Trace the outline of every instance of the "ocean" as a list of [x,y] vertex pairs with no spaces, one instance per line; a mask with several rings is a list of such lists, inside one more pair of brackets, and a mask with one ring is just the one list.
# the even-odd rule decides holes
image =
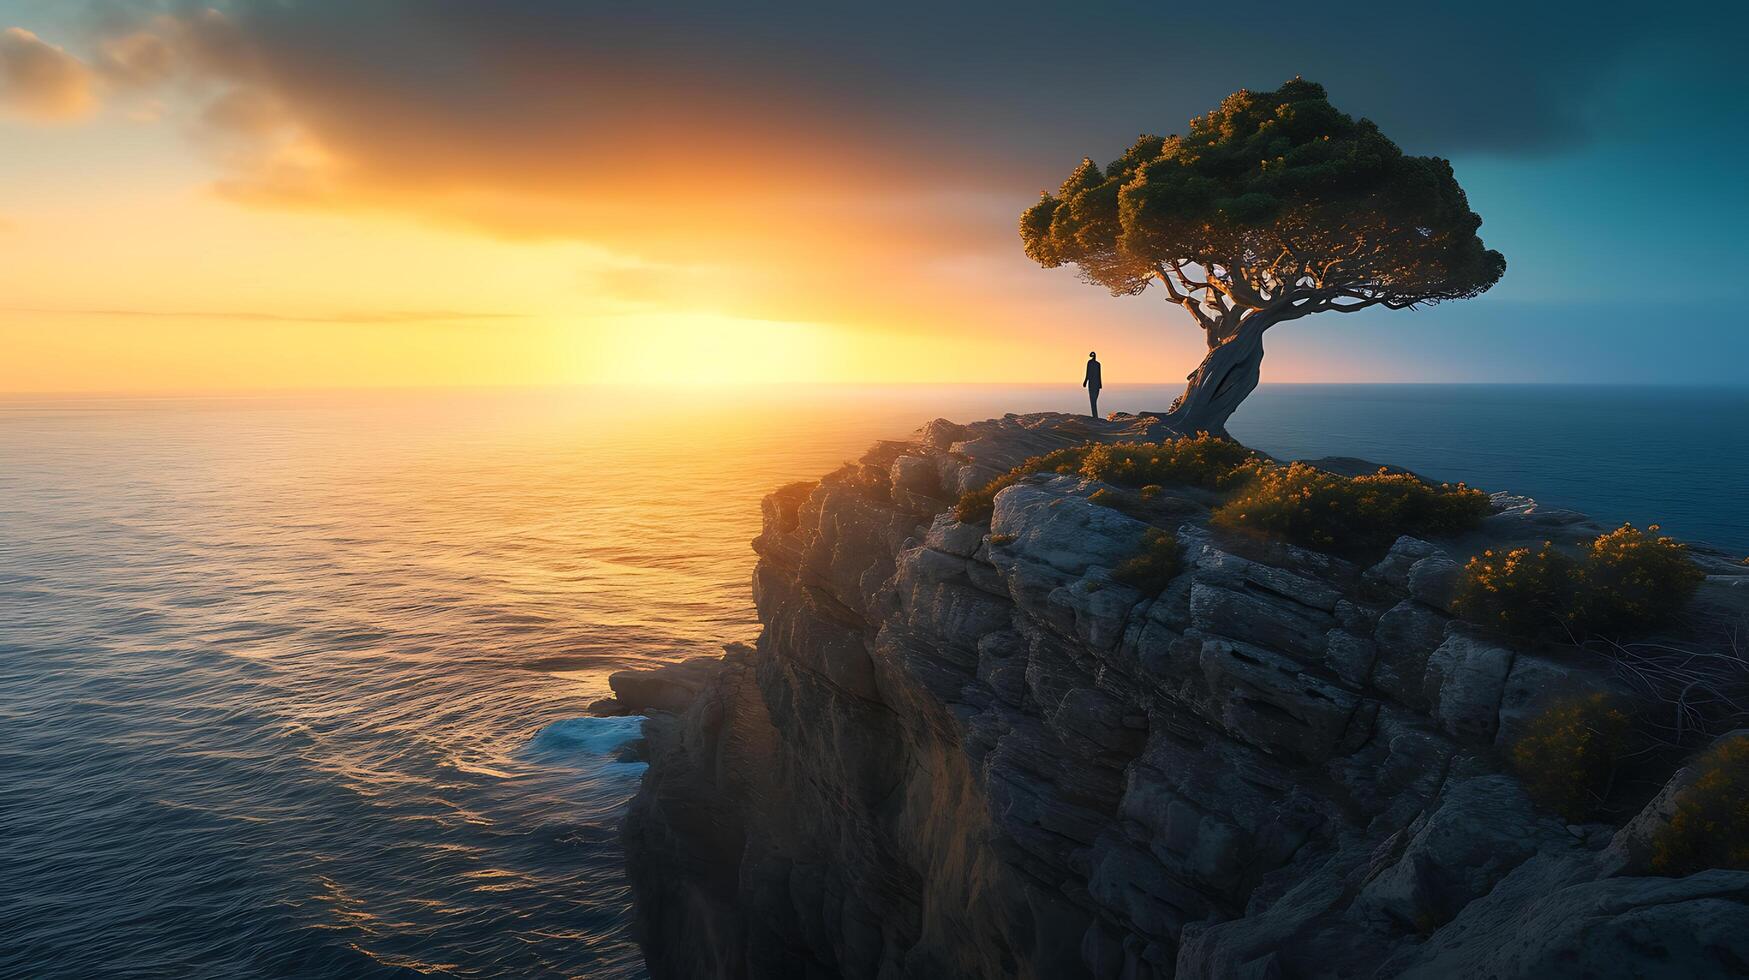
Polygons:
[[[706,653],[757,634],[748,584],[763,494],[821,473],[938,415],[958,420],[1086,405],[1077,387],[898,387],[674,391],[625,389],[376,392],[238,397],[0,399],[0,976],[641,977],[615,829],[642,767],[619,754],[637,721],[586,716],[612,669]],[[1277,457],[1356,456],[1665,530],[1743,556],[1749,545],[1749,389],[1366,385],[1264,385],[1232,421],[1234,436]],[[1102,410],[1160,409],[1173,386],[1116,386],[1103,393]]]

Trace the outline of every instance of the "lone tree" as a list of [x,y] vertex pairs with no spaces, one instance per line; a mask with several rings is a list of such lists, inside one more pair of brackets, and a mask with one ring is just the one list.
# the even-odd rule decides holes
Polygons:
[[1274,324],[1328,311],[1348,313],[1374,306],[1401,309],[1479,295],[1500,279],[1505,257],[1485,248],[1477,233],[1480,224],[1446,159],[1407,156],[1368,119],[1356,120],[1332,107],[1319,84],[1295,78],[1272,92],[1237,91],[1209,114],[1192,120],[1186,136],[1144,136],[1103,170],[1089,158],[1076,167],[1055,195],[1046,193],[1020,217],[1025,254],[1046,268],[1075,264],[1082,278],[1120,295],[1137,295],[1155,283],[1203,329],[1209,351],[1163,420],[1180,431],[1224,434],[1226,421],[1259,382],[1263,333]]

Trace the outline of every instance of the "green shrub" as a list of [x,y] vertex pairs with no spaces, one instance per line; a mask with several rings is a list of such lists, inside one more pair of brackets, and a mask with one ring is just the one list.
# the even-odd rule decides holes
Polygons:
[[1080,468],[1081,476],[1122,486],[1138,487],[1163,484],[1191,485],[1211,490],[1227,489],[1249,478],[1257,462],[1255,454],[1238,443],[1203,432],[1193,437],[1182,437],[1155,443],[1146,442],[1103,444],[1090,447]]
[[1524,734],[1511,748],[1511,763],[1531,800],[1577,823],[1590,817],[1607,796],[1629,733],[1630,719],[1609,695],[1601,693],[1555,703],[1530,722]]
[[[995,496],[1003,489],[1032,474],[1047,472],[1079,476],[1120,486],[1137,487],[1166,483],[1187,484],[1213,490],[1229,488],[1247,480],[1258,464],[1256,455],[1236,442],[1204,433],[1152,443],[1087,444],[1031,458],[979,489],[962,494],[955,511],[959,521],[980,521],[989,519]],[[1094,502],[1114,507],[1109,497]]]
[[1283,466],[1262,467],[1237,496],[1214,511],[1212,523],[1229,528],[1250,530],[1320,550],[1353,553],[1383,550],[1403,534],[1426,536],[1456,533],[1474,527],[1490,510],[1487,495],[1461,484],[1429,484],[1409,474],[1381,472],[1349,478],[1300,463]]
[[1520,636],[1563,639],[1593,634],[1616,636],[1654,628],[1673,620],[1704,579],[1704,573],[1688,558],[1686,546],[1668,537],[1654,537],[1627,524],[1588,543],[1577,561],[1545,542],[1537,552],[1524,547],[1500,554],[1490,550],[1468,561],[1453,608],[1461,617]]
[[992,515],[994,497],[1002,490],[1029,475],[1044,472],[1076,474],[1091,446],[1085,445],[1055,451],[1029,459],[982,487],[962,494],[955,511],[956,519],[962,522],[985,521]]
[[1737,736],[1721,742],[1695,763],[1699,771],[1696,780],[1677,795],[1671,820],[1653,836],[1652,868],[1661,874],[1686,875],[1710,868],[1749,870],[1749,736]]
[[1098,488],[1087,499],[1092,503],[1121,510],[1123,502],[1121,495],[1107,488]]
[[1140,552],[1121,563],[1112,573],[1116,581],[1134,587],[1146,594],[1157,596],[1180,571],[1182,563],[1178,540],[1175,535],[1158,528],[1149,528],[1143,533]]

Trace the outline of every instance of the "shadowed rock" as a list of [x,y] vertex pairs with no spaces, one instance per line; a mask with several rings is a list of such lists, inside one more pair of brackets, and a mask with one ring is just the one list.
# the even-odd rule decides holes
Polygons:
[[[753,589],[764,631],[755,646],[611,680],[621,706],[644,712],[649,770],[625,825],[636,920],[655,978],[1097,978],[1391,976],[1725,976],[1749,962],[1749,874],[1716,871],[1681,879],[1644,878],[1643,841],[1658,825],[1656,800],[1611,843],[1607,828],[1573,828],[1534,807],[1499,760],[1532,718],[1558,699],[1601,689],[1627,695],[1593,656],[1517,648],[1453,619],[1449,599],[1467,549],[1586,521],[1508,497],[1482,531],[1456,542],[1402,538],[1369,569],[1292,546],[1231,542],[1208,528],[1201,503],[1165,518],[1182,546],[1182,572],[1155,595],[1118,582],[1112,574],[1137,548],[1148,521],[1087,500],[1100,485],[1049,473],[1023,479],[996,496],[991,526],[954,520],[952,499],[1031,456],[1090,440],[1125,441],[1165,434],[1150,416],[1094,420],[1045,414],[958,425],[937,419],[909,444],[888,443],[817,483],[788,486],[767,498]],[[1726,610],[1738,594],[1722,584],[1713,609]]]
[[597,714],[647,714],[653,712],[679,713],[685,710],[721,667],[721,657],[699,657],[655,668],[621,670],[609,675],[608,683],[615,696],[611,704],[599,702],[591,708]]

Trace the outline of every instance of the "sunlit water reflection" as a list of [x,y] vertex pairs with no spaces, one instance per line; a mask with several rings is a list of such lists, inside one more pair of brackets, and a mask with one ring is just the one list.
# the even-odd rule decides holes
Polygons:
[[[761,495],[780,484],[817,475],[936,414],[960,419],[1081,404],[1077,390],[971,388],[682,395],[627,392],[413,393],[231,399],[15,399],[0,403],[0,976],[640,976],[615,828],[641,767],[615,760],[637,721],[583,716],[613,668],[704,653],[755,633],[748,582]],[[1503,440],[1473,436],[1475,402],[1443,407],[1423,393],[1382,414],[1364,396],[1264,388],[1233,428],[1265,450],[1367,455],[1560,498],[1564,469]],[[1661,454],[1665,494],[1633,497],[1632,468],[1573,486],[1562,501],[1616,517],[1663,518],[1723,544],[1749,548],[1749,534],[1725,504],[1739,468],[1684,496],[1695,477]],[[1170,391],[1112,390],[1109,408],[1166,404]]]

